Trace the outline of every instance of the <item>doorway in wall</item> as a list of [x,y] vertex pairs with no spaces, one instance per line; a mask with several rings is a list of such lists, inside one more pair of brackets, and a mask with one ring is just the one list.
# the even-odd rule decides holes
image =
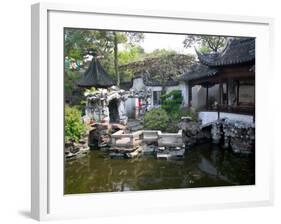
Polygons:
[[119,102],[117,99],[112,99],[109,103],[109,114],[110,122],[113,123],[119,122],[120,117],[119,116],[118,108]]

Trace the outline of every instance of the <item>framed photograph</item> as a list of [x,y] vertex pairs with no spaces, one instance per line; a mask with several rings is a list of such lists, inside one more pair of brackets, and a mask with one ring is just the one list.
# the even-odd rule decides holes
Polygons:
[[125,215],[130,214],[177,212],[198,209],[271,205],[273,201],[273,169],[272,148],[270,138],[270,108],[266,106],[268,100],[265,92],[270,91],[273,41],[273,20],[268,18],[176,12],[111,9],[98,9],[94,7],[43,3],[32,5],[32,186],[31,210],[32,217],[39,220]]

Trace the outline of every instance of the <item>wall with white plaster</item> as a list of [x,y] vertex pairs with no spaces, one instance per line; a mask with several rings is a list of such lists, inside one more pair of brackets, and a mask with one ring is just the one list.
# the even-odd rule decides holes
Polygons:
[[[246,123],[253,123],[253,117],[252,115],[248,115],[238,114],[230,113],[220,112],[220,119],[225,118],[230,119],[228,120],[242,121]],[[209,124],[207,123],[213,122],[217,120],[218,120],[218,112],[204,112],[204,111],[198,113],[198,118],[202,121],[202,125]]]

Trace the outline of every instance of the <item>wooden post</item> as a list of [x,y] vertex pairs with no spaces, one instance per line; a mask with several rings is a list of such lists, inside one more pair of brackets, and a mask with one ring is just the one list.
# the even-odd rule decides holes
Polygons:
[[222,83],[220,79],[219,84],[219,106],[221,104],[222,100]]
[[220,109],[222,101],[222,81],[220,78],[219,85],[219,97],[218,112],[218,119],[220,119]]
[[188,87],[188,107],[189,107],[193,106],[191,105],[192,97],[192,86],[189,82]]
[[229,81],[228,79],[226,83],[226,87],[227,101],[227,107],[229,103]]
[[239,104],[239,90],[240,84],[239,80],[237,80],[237,107]]
[[119,88],[120,84],[120,78],[118,68],[118,46],[117,33],[115,32],[113,32],[114,38],[114,68],[117,81],[117,85]]
[[208,95],[209,95],[208,91],[209,87],[208,86],[208,82],[206,85],[206,109],[208,110],[209,107],[208,102]]

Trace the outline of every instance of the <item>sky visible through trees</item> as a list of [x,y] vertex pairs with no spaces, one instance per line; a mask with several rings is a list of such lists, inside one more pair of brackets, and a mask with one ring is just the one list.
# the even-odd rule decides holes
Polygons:
[[[195,59],[195,48],[200,51],[205,53],[206,52],[219,51],[225,44],[226,37],[206,36],[200,36],[180,34],[165,34],[153,33],[131,32],[124,32],[100,30],[74,29],[66,27],[64,37],[65,57],[69,64],[73,60],[82,64],[86,56],[90,52],[95,57],[101,57],[100,62],[105,69],[116,81],[118,86],[123,80],[130,80],[136,71],[132,70],[120,70],[121,67],[127,64],[138,62],[151,58],[158,58],[160,62],[164,62],[171,56],[180,55],[184,55]],[[71,66],[66,66],[65,74],[73,79],[73,74],[70,70]],[[166,60],[161,60],[163,58]]]

